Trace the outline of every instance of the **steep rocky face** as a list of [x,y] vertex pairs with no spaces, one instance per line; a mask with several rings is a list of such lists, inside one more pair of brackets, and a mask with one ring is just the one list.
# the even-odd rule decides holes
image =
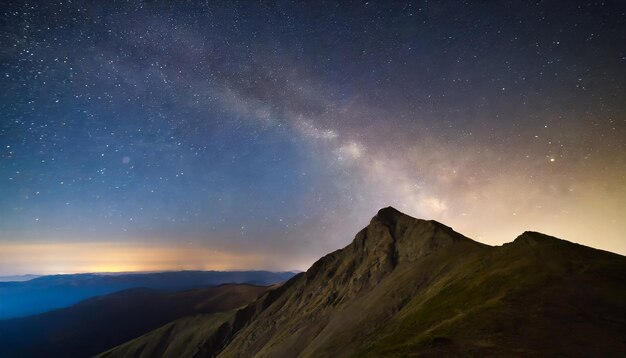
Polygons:
[[[312,354],[346,329],[354,329],[362,325],[375,327],[378,322],[401,309],[418,287],[413,279],[427,273],[427,269],[421,272],[417,269],[432,256],[462,252],[468,254],[488,248],[455,232],[448,227],[437,222],[415,219],[389,207],[379,211],[367,227],[359,232],[351,244],[320,259],[307,271],[291,280],[280,296],[250,320],[249,324],[232,336],[233,340],[220,354],[224,356],[285,355]],[[407,280],[407,285],[399,290],[391,287],[402,283]],[[377,303],[375,308],[367,307],[369,302],[378,302],[383,297],[383,302]],[[432,278],[424,276],[419,278],[416,282],[426,282]]]
[[376,286],[386,277],[392,273],[398,265],[406,265],[421,259],[440,249],[444,249],[455,243],[470,251],[488,247],[471,240],[455,232],[447,226],[434,221],[428,221],[416,219],[402,213],[391,207],[380,210],[367,227],[359,232],[352,243],[343,249],[335,251],[319,260],[307,271],[302,279],[309,286],[315,287],[314,292],[319,288],[325,291],[330,290],[330,295],[324,299],[335,305],[347,301],[362,292]]
[[[525,232],[513,242],[499,247],[492,247],[475,242],[437,222],[414,219],[392,208],[386,208],[379,211],[367,227],[360,231],[351,244],[320,259],[307,271],[297,275],[281,286],[268,292],[227,319],[212,317],[205,319],[208,323],[183,321],[178,323],[179,333],[157,340],[164,343],[165,351],[175,352],[190,351],[180,347],[180,342],[194,342],[193,357],[278,357],[485,356],[623,356],[626,349],[626,257],[586,247],[535,232]],[[124,357],[129,352],[138,352],[144,345],[157,344],[151,339],[144,339],[140,344],[131,342],[121,350],[115,349],[107,353],[111,357]]]

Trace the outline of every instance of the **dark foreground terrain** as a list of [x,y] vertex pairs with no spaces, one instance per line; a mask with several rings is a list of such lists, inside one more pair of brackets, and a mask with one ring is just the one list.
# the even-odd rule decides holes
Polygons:
[[309,270],[294,277],[283,285],[265,293],[258,299],[240,310],[180,319],[104,353],[100,357],[312,357],[503,356],[583,356],[622,357],[626,355],[626,257],[576,244],[534,232],[525,232],[512,242],[498,247],[491,247],[474,241],[437,222],[414,219],[392,208],[381,210],[347,247],[329,254],[317,261]]
[[171,272],[109,274],[97,273],[71,274],[43,276],[21,282],[0,282],[0,320],[27,316],[46,312],[54,309],[65,308],[84,300],[90,298],[133,288],[148,288],[162,290],[176,291],[193,289],[229,283],[243,283],[257,285],[270,285],[280,282],[284,282],[295,274],[291,272],[246,271],[173,271]]
[[178,292],[171,292],[153,289],[138,288],[89,299],[73,306],[33,316],[0,321],[0,357],[88,357],[127,341],[179,318],[188,316],[201,317],[214,313],[218,318],[222,312],[227,312],[245,305],[253,301],[261,294],[266,291],[267,287],[242,284],[227,284],[218,286]]
[[[171,289],[198,281],[197,273],[178,274],[181,281],[166,275],[152,284],[168,285],[168,290],[153,288],[135,288],[89,299],[69,307],[32,316],[0,321],[0,357],[86,357],[100,353],[100,357],[397,357],[424,356],[585,356],[626,357],[626,257],[576,244],[534,232],[525,232],[509,244],[493,247],[476,242],[437,222],[414,219],[392,208],[381,210],[347,247],[324,256],[306,272],[298,274],[282,285],[229,284],[181,291]],[[50,277],[53,287],[66,287],[59,280],[72,280],[80,288],[111,279],[117,284],[125,278]],[[277,280],[281,274],[257,272],[244,278]],[[149,287],[152,275],[141,278]]]

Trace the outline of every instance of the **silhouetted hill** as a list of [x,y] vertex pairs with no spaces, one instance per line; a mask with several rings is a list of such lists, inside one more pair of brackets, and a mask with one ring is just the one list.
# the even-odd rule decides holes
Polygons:
[[0,357],[87,357],[103,351],[159,327],[180,317],[229,311],[247,304],[256,299],[268,287],[240,284],[228,284],[219,286],[179,292],[165,292],[153,289],[138,288],[89,299],[70,307],[49,312],[35,316],[0,321]]
[[[510,356],[626,356],[626,257],[579,245],[534,232],[526,232],[510,243],[494,248],[471,240],[438,222],[414,219],[390,207],[381,210],[348,246],[323,257],[310,268],[232,315],[214,316],[195,321],[189,320],[178,321],[105,353],[105,357],[143,356],[248,357],[305,357]],[[186,342],[194,342],[193,350],[189,349]],[[145,350],[148,345],[159,350]]]
[[4,276],[0,276],[0,282],[21,282],[31,280],[36,278],[41,277],[41,275],[25,274],[23,275],[16,275]]
[[23,282],[0,282],[0,319],[20,317],[45,312],[54,309],[66,307],[89,298],[132,288],[140,287],[174,291],[219,285],[226,283],[245,283],[257,285],[268,285],[285,281],[295,274],[291,272],[278,273],[263,271],[178,271],[176,272],[144,273],[110,274],[81,274],[44,276]]
[[103,357],[113,356],[116,357],[134,357],[138,358],[163,357],[191,357],[204,356],[203,348],[207,343],[207,339],[212,339],[221,328],[227,322],[231,323],[235,316],[236,310],[210,314],[196,315],[178,319],[144,335],[132,340],[98,356]]

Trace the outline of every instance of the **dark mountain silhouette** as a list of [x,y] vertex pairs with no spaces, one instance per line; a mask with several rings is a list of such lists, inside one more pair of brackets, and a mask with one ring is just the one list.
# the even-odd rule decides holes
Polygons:
[[0,282],[21,282],[31,280],[36,278],[41,277],[41,275],[25,274],[23,275],[16,275],[4,276],[0,276]]
[[0,357],[88,357],[115,346],[159,327],[178,318],[192,315],[196,317],[219,312],[226,312],[245,305],[255,300],[268,287],[240,284],[228,284],[219,286],[179,292],[166,292],[154,289],[138,288],[89,299],[73,306],[34,316],[0,321]]
[[176,291],[218,285],[226,283],[246,283],[256,285],[269,285],[285,281],[295,274],[291,272],[278,273],[262,271],[177,271],[175,272],[143,273],[103,274],[94,273],[90,274],[54,275],[40,277],[24,282],[0,282],[0,319],[14,318],[41,313],[54,309],[67,307],[89,298],[128,289],[141,287]]
[[102,354],[101,357],[181,357],[308,357],[507,356],[624,356],[626,352],[626,257],[575,244],[535,232],[525,232],[512,242],[498,247],[491,247],[471,240],[440,223],[412,218],[392,208],[381,210],[347,247],[324,256],[305,272],[297,275],[281,286],[268,292],[233,315],[212,316],[199,320],[180,320]]

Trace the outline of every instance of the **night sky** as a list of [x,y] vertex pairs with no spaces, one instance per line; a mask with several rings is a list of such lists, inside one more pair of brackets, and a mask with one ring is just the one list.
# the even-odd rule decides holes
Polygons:
[[304,269],[324,254],[346,245],[380,208],[391,205],[417,218],[435,219],[476,240],[493,245],[511,241],[525,230],[536,230],[585,245],[626,254],[626,4],[622,1],[510,1],[334,2],[68,1],[33,1],[2,1],[0,36],[0,274],[189,269]]

